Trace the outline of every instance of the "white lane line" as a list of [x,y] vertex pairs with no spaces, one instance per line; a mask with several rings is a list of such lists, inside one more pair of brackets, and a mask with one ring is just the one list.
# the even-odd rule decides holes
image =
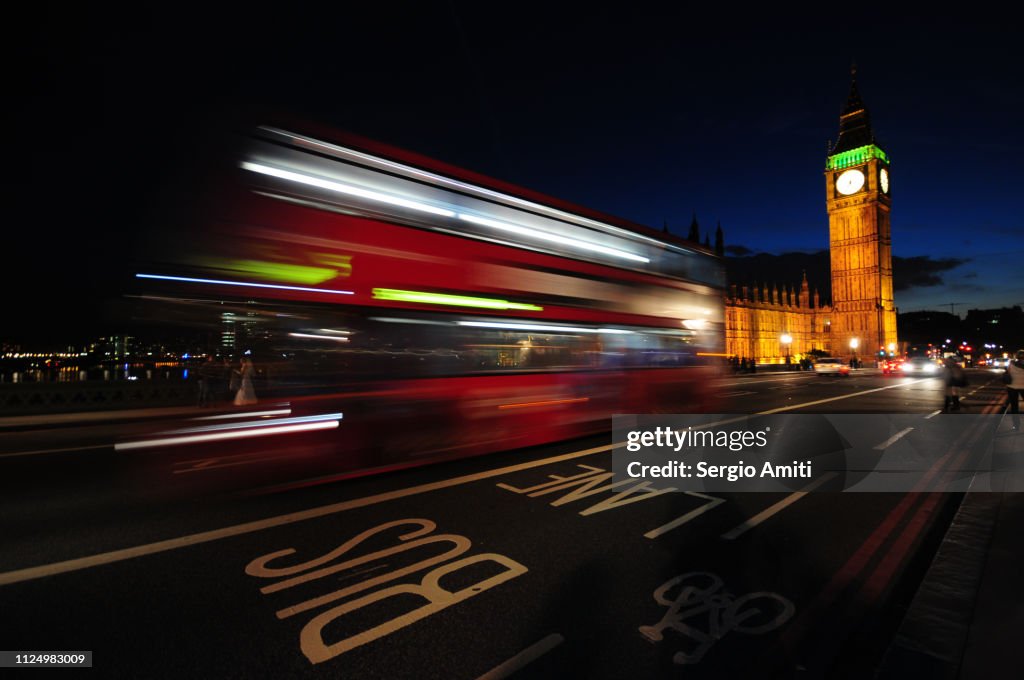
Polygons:
[[733,397],[754,394],[756,393],[753,391],[735,391],[731,392],[723,393],[717,396],[724,398],[729,397]]
[[611,444],[544,459],[486,471],[351,500],[246,523],[147,544],[44,565],[0,573],[0,586],[17,583],[140,557],[246,534],[364,507],[379,503],[452,487],[554,463],[609,451],[615,446]]
[[924,417],[926,419],[930,419],[939,414],[943,412],[941,410],[937,410],[933,412]]
[[510,677],[530,663],[553,649],[563,642],[564,637],[556,633],[548,636],[479,677],[477,680],[500,680]]
[[[804,403],[781,407],[759,412],[753,415],[768,415],[796,409],[855,397],[876,392],[902,387],[905,384],[913,384],[911,383],[906,383],[899,385],[893,385],[856,392],[846,395],[837,396]],[[928,380],[928,378],[916,380],[911,382],[922,382]]]
[[884,450],[886,449],[914,429],[913,427],[908,427],[892,436],[888,439],[880,444],[875,446],[873,450]]
[[799,500],[822,484],[838,475],[829,471],[799,491],[793,493],[722,535],[721,538],[727,540],[733,540],[749,530],[757,526],[787,507]]
[[[398,490],[242,524],[143,545],[35,567],[0,573],[0,586],[26,581],[112,563],[254,532],[397,499],[447,488],[502,475],[608,451],[626,445],[622,443],[611,444],[553,457]],[[821,400],[787,406],[728,419],[714,424],[723,424],[740,421],[754,415],[768,415],[898,387],[894,385]]]
[[759,384],[771,382],[788,381],[790,382],[804,378],[812,377],[815,374],[807,374],[805,375],[794,375],[790,377],[765,379],[751,378],[729,382],[712,382],[713,386],[717,387],[742,386]]

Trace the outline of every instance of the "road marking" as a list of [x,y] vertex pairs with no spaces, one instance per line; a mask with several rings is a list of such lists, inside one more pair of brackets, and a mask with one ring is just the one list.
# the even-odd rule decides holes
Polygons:
[[545,654],[564,642],[564,637],[556,633],[548,636],[527,648],[481,676],[476,680],[502,680],[511,676],[541,656]]
[[733,540],[749,530],[757,526],[793,503],[799,500],[819,486],[837,476],[835,472],[828,472],[799,491],[795,492],[727,532],[720,537],[726,540]]
[[[552,457],[374,495],[214,530],[54,563],[0,573],[0,586],[12,584],[103,565],[237,536],[364,507],[383,502],[448,488],[536,467],[601,453],[626,445],[622,443],[610,444]],[[815,401],[781,407],[722,421],[718,424],[734,422],[756,415],[768,415],[898,387],[894,385]]]
[[696,492],[683,492],[688,495],[701,498],[709,502],[662,526],[643,534],[645,538],[654,539],[694,519],[709,510],[726,501],[725,499],[706,495]]
[[941,410],[937,410],[924,417],[926,418],[924,419],[930,419],[939,414],[943,412]]
[[875,555],[894,532],[903,518],[915,505],[935,477],[954,456],[954,448],[959,444],[973,440],[975,431],[972,427],[960,434],[949,446],[949,450],[933,463],[925,474],[908,493],[904,494],[899,502],[838,571],[834,573],[830,581],[783,634],[782,641],[786,649],[793,650],[822,612],[832,607],[835,601],[848,585],[861,575]]
[[723,393],[717,396],[724,398],[729,397],[733,397],[754,394],[757,392],[751,391],[735,391],[731,392]]
[[752,415],[768,415],[805,407],[812,406],[855,397],[880,391],[892,389],[908,384],[930,380],[926,378],[912,381],[912,383],[907,383],[876,388],[839,396],[827,398],[805,403],[786,406],[759,412]]
[[571,453],[406,488],[255,521],[142,545],[44,565],[0,573],[0,586],[7,585],[117,562],[269,529],[415,495],[448,488],[536,467],[587,456],[612,450],[616,445],[609,444]]
[[914,429],[913,427],[908,427],[892,436],[884,442],[874,447],[874,450],[884,450],[886,449]]
[[803,378],[811,377],[812,374],[808,375],[796,375],[789,377],[781,378],[759,379],[755,377],[751,378],[743,379],[731,382],[715,382],[712,384],[716,387],[723,387],[758,384],[770,382],[788,381],[791,382]]

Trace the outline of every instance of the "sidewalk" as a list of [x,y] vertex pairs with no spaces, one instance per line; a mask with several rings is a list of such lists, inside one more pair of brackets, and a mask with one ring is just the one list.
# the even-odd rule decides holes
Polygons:
[[1021,632],[1024,628],[1024,492],[1024,428],[1012,432],[1010,416],[1003,416],[992,443],[992,468],[1001,471],[992,475],[990,490],[968,491],[875,677],[887,679],[918,677],[967,680],[1021,676]]

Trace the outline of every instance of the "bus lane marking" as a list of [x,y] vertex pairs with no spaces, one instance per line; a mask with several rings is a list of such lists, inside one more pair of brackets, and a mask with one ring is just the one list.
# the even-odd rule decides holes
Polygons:
[[477,680],[503,680],[513,675],[533,661],[547,653],[562,643],[565,638],[561,635],[556,633],[548,636],[527,648],[486,673],[478,677]]
[[[364,531],[323,555],[294,564],[287,563],[297,551],[293,548],[285,548],[255,558],[244,568],[247,576],[274,581],[260,588],[262,595],[271,595],[345,571],[436,543],[450,545],[448,550],[328,593],[292,605],[276,612],[278,620],[310,611],[363,591],[372,591],[316,614],[305,623],[299,635],[299,648],[312,665],[323,663],[356,648],[377,640],[528,572],[528,568],[506,556],[494,552],[463,556],[473,545],[468,537],[452,534],[429,535],[437,528],[435,521],[412,518],[383,523]],[[370,621],[360,620],[358,633],[346,629],[347,637],[330,642],[325,639],[324,628],[347,615],[391,598],[398,598],[402,603],[402,613],[395,615],[378,607]],[[483,562],[500,567],[498,572],[454,591],[440,585],[441,578]],[[405,528],[396,536],[398,544],[336,563],[365,541],[400,528]],[[389,582],[428,569],[418,582],[394,584],[378,588]],[[386,563],[361,571],[364,575],[392,565]],[[425,603],[413,607],[408,596],[419,597]],[[336,579],[324,582],[330,588]]]
[[[670,579],[657,588],[653,593],[654,602],[668,608],[657,624],[639,626],[638,631],[650,642],[656,644],[665,640],[665,630],[672,630],[682,637],[688,647],[673,654],[673,662],[678,665],[690,665],[699,663],[714,644],[733,631],[751,635],[761,635],[781,627],[794,615],[795,607],[792,602],[778,593],[763,591],[753,592],[737,597],[723,588],[724,582],[718,575],[707,572],[690,572]],[[699,617],[695,624],[707,624],[701,627],[684,622]]]
[[[579,474],[566,476],[555,474],[548,474],[550,481],[524,488],[517,487],[504,483],[495,484],[499,488],[533,498],[558,492],[566,492],[549,504],[554,507],[613,490],[626,485],[632,486],[579,511],[579,515],[588,516],[659,496],[677,490],[674,486],[654,490],[648,481],[639,482],[632,478],[613,481],[614,473],[592,465],[576,464],[585,470]],[[688,495],[708,502],[663,525],[644,534],[648,538],[653,539],[683,525],[725,501],[725,499],[694,492],[682,492]]]
[[[397,490],[236,525],[155,542],[57,562],[0,573],[0,586],[7,585],[109,564],[241,535],[347,511],[397,499],[404,498],[573,459],[597,454],[625,446],[625,442],[605,445],[570,453]],[[893,385],[810,402],[789,405],[737,417],[720,423],[734,422],[757,415],[769,415],[863,395],[897,387]],[[929,379],[920,379],[913,382],[923,382]]]

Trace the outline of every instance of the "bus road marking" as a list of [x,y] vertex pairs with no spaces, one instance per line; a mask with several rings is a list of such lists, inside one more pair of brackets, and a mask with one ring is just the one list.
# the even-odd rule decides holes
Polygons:
[[779,512],[802,498],[819,486],[837,476],[835,472],[827,472],[799,491],[791,493],[785,498],[735,527],[720,537],[726,540],[733,540],[746,532],[762,523]]
[[[126,560],[247,534],[389,501],[462,485],[469,483],[551,464],[606,452],[625,445],[624,441],[505,467],[373,495],[213,530],[73,559],[0,573],[0,586],[7,585],[114,563]],[[893,385],[810,402],[788,405],[726,420],[721,423],[738,421],[753,416],[774,414],[898,387]],[[913,382],[923,382],[930,379],[924,378]]]
[[[397,554],[418,551],[422,546],[446,545],[449,549],[441,554],[420,556],[419,561],[292,605],[276,613],[278,619],[313,610],[363,591],[369,592],[313,615],[305,624],[299,636],[299,649],[313,665],[323,663],[363,645],[373,642],[528,572],[528,568],[507,556],[495,553],[481,553],[463,556],[473,545],[469,538],[455,534],[433,534],[437,523],[427,519],[410,518],[384,523],[366,530],[324,554],[295,563],[296,548],[286,548],[256,557],[247,564],[244,571],[250,577],[273,581],[259,589],[264,596],[314,581],[326,589],[337,587],[336,578],[323,579],[374,562],[379,563]],[[440,584],[445,576],[485,563],[501,568],[496,573],[453,590]],[[355,557],[343,559],[364,542],[387,533],[396,534],[394,545]],[[360,610],[391,599],[402,600],[401,610],[374,608],[368,615]],[[337,626],[326,634],[324,629],[340,619],[345,622],[344,637],[337,639]],[[388,583],[427,569],[418,582]],[[348,620],[351,612],[361,612],[356,621]],[[303,598],[310,596],[307,592],[294,597]],[[413,607],[415,597],[422,603]]]
[[533,661],[547,653],[562,643],[565,638],[561,635],[556,633],[548,636],[480,676],[476,680],[503,680],[510,677]]
[[617,445],[610,444],[552,457],[373,495],[213,530],[64,561],[0,573],[0,586],[8,585],[108,564],[238,536],[365,507],[380,503],[453,487],[477,481],[563,461],[593,455],[612,450]]

